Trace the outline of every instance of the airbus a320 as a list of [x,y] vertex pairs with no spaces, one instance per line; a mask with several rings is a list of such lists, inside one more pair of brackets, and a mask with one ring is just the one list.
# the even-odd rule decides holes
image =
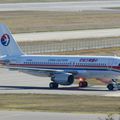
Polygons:
[[4,66],[6,68],[10,70],[18,70],[18,71],[37,76],[43,76],[50,77],[51,83],[50,81],[49,87],[52,89],[57,89],[59,85],[72,85],[75,79],[79,79],[80,80],[79,85],[79,87],[87,87],[88,85],[87,79],[94,78],[103,82],[107,84],[108,91],[109,90],[118,90],[120,86],[117,80],[120,79],[120,57],[112,56],[71,56],[63,55],[65,56],[57,55],[28,55],[24,54],[16,42],[11,33],[5,24],[0,24],[0,50],[1,54],[0,59],[0,64]]

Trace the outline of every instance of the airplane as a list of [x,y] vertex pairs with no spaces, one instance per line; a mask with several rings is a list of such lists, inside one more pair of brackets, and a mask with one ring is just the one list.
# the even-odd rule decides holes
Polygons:
[[10,70],[16,70],[20,72],[22,72],[33,75],[38,76],[50,77],[51,81],[49,84],[49,88],[52,89],[56,89],[61,85],[72,85],[76,78],[77,79],[79,80],[79,87],[87,87],[88,85],[87,79],[94,78],[103,82],[108,85],[107,86],[108,90],[113,91],[113,90],[117,90],[120,88],[120,84],[118,83],[118,79],[120,79],[120,57],[114,56],[83,56],[71,55],[73,56],[67,55],[28,55],[24,54],[13,37],[10,31],[6,25],[4,24],[0,24],[0,50],[1,54],[0,59],[0,64],[4,67]]

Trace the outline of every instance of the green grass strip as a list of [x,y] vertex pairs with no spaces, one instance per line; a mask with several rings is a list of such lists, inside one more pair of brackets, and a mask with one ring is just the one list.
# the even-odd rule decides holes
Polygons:
[[81,113],[79,112],[90,113],[111,113],[120,113],[120,98],[118,97],[110,97],[92,96],[74,95],[52,95],[34,94],[0,94],[0,110],[15,110],[40,111],[57,112],[76,112]]

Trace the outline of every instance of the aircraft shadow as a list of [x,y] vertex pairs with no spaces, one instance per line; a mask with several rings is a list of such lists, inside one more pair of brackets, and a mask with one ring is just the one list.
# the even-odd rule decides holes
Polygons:
[[0,86],[0,90],[60,90],[73,91],[109,91],[106,89],[107,90],[100,88],[98,89],[93,87],[92,89],[92,87],[88,88],[90,87],[86,88],[72,87],[61,87],[57,89],[51,89],[48,87],[41,87],[27,86]]

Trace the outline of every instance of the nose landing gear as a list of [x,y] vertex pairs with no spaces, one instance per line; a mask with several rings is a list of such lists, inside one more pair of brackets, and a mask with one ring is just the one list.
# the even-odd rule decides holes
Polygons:
[[120,90],[120,83],[117,83],[117,80],[112,79],[112,83],[108,84],[107,87],[109,91]]

